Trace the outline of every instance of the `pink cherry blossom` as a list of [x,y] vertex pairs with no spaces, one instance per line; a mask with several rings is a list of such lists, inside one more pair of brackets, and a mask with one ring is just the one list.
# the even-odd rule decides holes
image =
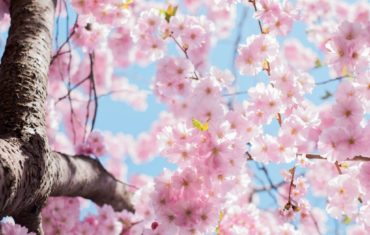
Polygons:
[[332,128],[324,132],[320,137],[319,145],[319,149],[323,151],[327,154],[328,158],[334,160],[343,161],[347,159],[351,159],[356,156],[361,155],[364,151],[364,147],[367,140],[363,133],[363,128],[355,126],[346,126],[342,127],[338,127]]
[[257,1],[257,12],[255,13],[255,17],[262,20],[262,22],[266,25],[265,27],[271,32],[282,35],[286,35],[290,30],[293,22],[296,18],[296,12],[292,9],[294,9],[288,1],[281,2],[274,0],[263,0],[261,1]]
[[363,188],[364,194],[365,192],[366,197],[369,197],[370,195],[370,184],[368,180],[367,181],[369,174],[370,176],[370,164],[368,163],[363,163],[360,169],[359,177],[360,183]]
[[106,40],[108,35],[108,30],[103,26],[97,22],[93,16],[86,16],[84,15],[79,17],[75,30],[73,37],[74,42],[78,45],[83,47],[83,48],[88,50],[92,50]]
[[340,175],[336,177],[329,181],[329,202],[327,206],[327,210],[329,214],[336,218],[340,218],[342,215],[346,215],[350,217],[355,215],[357,211],[358,202],[357,197],[358,199],[359,193],[358,182],[354,181],[353,180],[350,175]]
[[28,230],[26,228],[16,224],[7,223],[3,223],[0,230],[3,234],[14,235],[33,235],[36,233],[28,233]]
[[349,98],[347,99],[338,101],[332,108],[332,114],[337,120],[337,122],[350,124],[354,124],[354,125],[358,124],[362,120],[364,112],[362,106],[362,105],[358,99],[354,98]]
[[92,132],[88,137],[85,143],[84,143],[79,146],[78,147],[77,152],[80,154],[85,154],[90,155],[90,154],[98,157],[104,155],[106,152],[106,148],[104,142],[104,138],[102,134],[98,132]]
[[315,66],[315,62],[317,58],[312,50],[309,49],[304,47],[298,40],[292,39],[288,39],[290,40],[285,41],[283,50],[284,54],[284,55],[287,59],[288,63],[293,67],[297,69],[302,69],[300,70],[306,71],[314,67]]
[[274,37],[267,35],[262,35],[258,36],[253,36],[248,38],[246,44],[239,47],[238,51],[239,55],[236,60],[236,64],[238,67],[242,75],[255,75],[262,70],[264,61],[266,60],[270,62],[276,57],[279,47]]

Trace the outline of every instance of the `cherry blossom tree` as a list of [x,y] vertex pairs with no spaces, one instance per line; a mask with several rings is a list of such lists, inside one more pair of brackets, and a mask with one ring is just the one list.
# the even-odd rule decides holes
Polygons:
[[[205,0],[201,1],[81,0],[0,0],[0,29],[7,38],[0,69],[0,220],[0,234],[61,234],[174,235],[215,234],[219,235],[254,234],[331,234],[340,229],[326,221],[345,224],[349,235],[368,234],[370,230],[370,122],[370,4],[366,1],[353,2],[322,0]],[[99,112],[103,97],[128,104],[137,111],[144,111],[148,107],[147,99],[150,94],[166,107],[148,131],[135,137],[127,133],[113,133],[95,128],[97,117],[110,114]],[[126,183],[126,155],[139,165],[161,156],[176,167],[172,170],[166,169],[158,176],[135,175]],[[226,70],[212,64],[213,50],[223,41],[234,35],[231,64]],[[155,68],[149,89],[141,89],[124,72],[130,69],[141,70]],[[297,23],[305,26],[305,44],[290,34]],[[242,33],[249,15],[258,32],[247,36]],[[254,84],[244,91],[239,85],[241,80],[254,80]],[[327,69],[327,78],[315,77],[315,70]],[[90,201],[97,205],[95,214],[88,209]],[[324,206],[315,204],[315,198],[325,199]],[[318,89],[326,92],[321,98],[314,92]],[[267,197],[274,205],[263,204]],[[335,86],[331,90],[322,90],[324,86]],[[267,131],[272,126],[275,132]]]

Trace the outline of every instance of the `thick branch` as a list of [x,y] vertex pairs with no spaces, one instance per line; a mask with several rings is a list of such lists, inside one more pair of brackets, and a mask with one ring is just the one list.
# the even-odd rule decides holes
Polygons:
[[54,19],[54,10],[55,6],[53,0],[12,0],[10,8],[11,24],[4,54],[1,62],[0,75],[0,135],[3,136],[21,137],[36,133],[41,136],[45,136],[45,112],[44,105],[46,97],[47,77],[51,55],[52,35],[52,31]]
[[56,152],[52,153],[54,168],[58,170],[54,180],[54,185],[50,196],[80,196],[91,200],[100,205],[107,204],[112,206],[115,210],[120,211],[125,209],[131,211],[135,210],[130,202],[130,195],[125,184],[119,181],[104,168],[98,160],[85,156],[71,156]]

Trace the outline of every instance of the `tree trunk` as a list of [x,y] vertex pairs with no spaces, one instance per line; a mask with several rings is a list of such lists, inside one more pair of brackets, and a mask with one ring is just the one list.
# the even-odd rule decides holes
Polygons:
[[82,196],[92,200],[98,204],[110,204],[117,210],[127,209],[133,212],[133,208],[129,201],[129,195],[124,184],[118,181],[102,167],[98,161],[88,157],[67,155],[50,151],[46,135],[45,118],[45,104],[47,93],[47,77],[52,51],[52,42],[55,2],[51,0],[11,0],[10,10],[11,24],[4,54],[1,62],[0,73],[0,219],[6,215],[13,216],[16,222],[39,234],[43,234],[41,224],[40,212],[45,202],[49,196]]
[[51,56],[52,32],[54,17],[54,4],[52,0],[12,0],[10,8],[11,24],[4,54],[1,62],[0,77],[0,136],[9,136],[21,138],[26,135],[35,135],[45,136],[45,109],[44,109],[46,97],[47,77]]

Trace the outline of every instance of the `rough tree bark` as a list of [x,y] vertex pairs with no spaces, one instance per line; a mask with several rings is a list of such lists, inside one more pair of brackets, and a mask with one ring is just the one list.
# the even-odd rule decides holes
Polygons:
[[130,196],[125,185],[108,173],[99,162],[89,157],[73,156],[51,151],[46,137],[45,116],[45,102],[47,94],[47,77],[52,50],[52,35],[54,19],[55,0],[11,0],[10,8],[11,24],[4,54],[1,61],[0,74],[0,219],[7,215],[13,217],[17,223],[27,227],[31,231],[42,234],[41,219],[40,211],[49,196],[81,196],[92,200],[99,205],[106,204],[111,204],[116,211],[125,209],[133,211],[133,207],[130,202]]

